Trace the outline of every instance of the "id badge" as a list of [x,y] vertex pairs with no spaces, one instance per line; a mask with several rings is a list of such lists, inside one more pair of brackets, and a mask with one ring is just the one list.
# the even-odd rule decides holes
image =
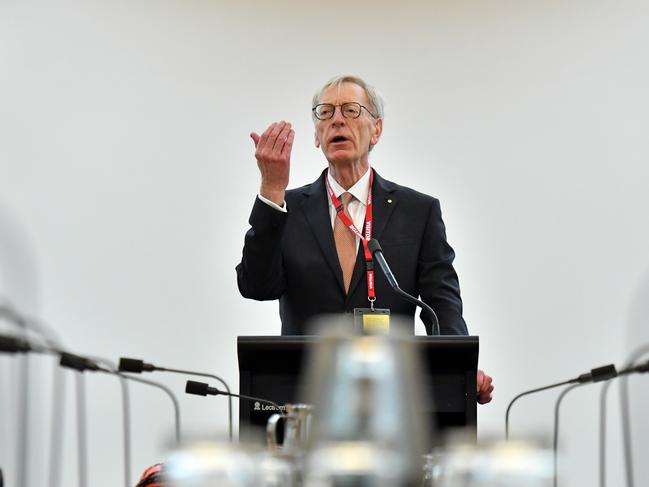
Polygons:
[[389,321],[390,319],[390,309],[373,308],[354,308],[354,323],[355,329],[363,334],[388,334],[390,327]]

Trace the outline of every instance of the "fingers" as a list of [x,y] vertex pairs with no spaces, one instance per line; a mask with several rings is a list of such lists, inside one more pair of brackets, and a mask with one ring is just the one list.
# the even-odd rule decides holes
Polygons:
[[485,393],[478,396],[477,400],[479,404],[486,404],[492,401],[493,398],[491,393]]
[[272,148],[274,152],[282,152],[287,141],[289,135],[291,131],[291,124],[283,121],[277,124],[269,136],[268,143],[270,147],[272,143]]
[[255,149],[258,145],[260,140],[260,136],[257,133],[253,132],[250,135],[255,145]]
[[275,127],[276,123],[273,123],[263,132],[257,144],[256,145],[257,152],[264,150],[267,144],[268,139],[271,132]]
[[485,379],[485,374],[482,370],[478,369],[477,374],[477,384],[476,382],[478,392],[480,391]]
[[281,122],[274,124],[274,127],[270,133],[268,139],[267,143],[270,149],[275,150],[282,148],[276,147],[284,142],[281,137],[280,139],[280,134],[283,134],[286,124],[283,120]]
[[481,404],[486,404],[492,400],[492,393],[494,389],[493,381],[492,377],[486,374],[482,370],[478,370],[477,377],[477,401]]
[[[257,160],[260,156],[267,157],[274,155],[278,155],[285,152],[285,146],[290,134],[292,131],[291,124],[284,121],[280,121],[272,124],[266,129],[260,137],[255,133],[251,133],[251,136],[255,142]],[[258,140],[254,140],[256,136]]]
[[281,154],[285,157],[291,153],[293,143],[295,134],[294,130],[291,129],[289,132],[285,142],[283,146]]

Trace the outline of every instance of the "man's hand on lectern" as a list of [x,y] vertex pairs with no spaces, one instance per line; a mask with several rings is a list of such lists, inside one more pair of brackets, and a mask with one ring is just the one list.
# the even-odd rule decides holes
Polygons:
[[478,403],[482,404],[486,404],[492,400],[492,392],[494,389],[492,382],[492,377],[486,374],[483,370],[478,369],[477,374],[477,399]]

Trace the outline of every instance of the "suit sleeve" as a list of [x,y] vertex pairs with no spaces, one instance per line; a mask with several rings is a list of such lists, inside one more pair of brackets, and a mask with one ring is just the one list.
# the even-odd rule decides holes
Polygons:
[[282,258],[282,238],[286,224],[288,214],[277,210],[256,198],[249,220],[251,227],[245,235],[242,262],[236,267],[238,287],[243,297],[259,300],[272,300],[277,299],[284,293],[286,282]]
[[[440,206],[438,199],[433,199],[429,212],[419,256],[418,265],[418,285],[421,299],[434,309],[439,319],[440,331],[441,335],[468,335],[467,325],[462,316],[462,303],[457,275],[452,265],[455,255],[453,250],[446,240],[445,226],[442,219]],[[433,318],[423,311],[420,316],[425,325],[428,335],[432,334],[432,328]]]

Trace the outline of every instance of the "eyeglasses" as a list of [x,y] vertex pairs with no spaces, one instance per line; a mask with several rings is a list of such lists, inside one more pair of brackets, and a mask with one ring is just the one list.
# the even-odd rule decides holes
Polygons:
[[361,115],[362,109],[365,109],[374,119],[378,118],[364,106],[356,102],[348,102],[340,105],[336,105],[328,103],[317,104],[312,110],[315,116],[319,120],[326,120],[331,119],[334,115],[336,107],[340,107],[341,113],[344,118],[355,119]]

